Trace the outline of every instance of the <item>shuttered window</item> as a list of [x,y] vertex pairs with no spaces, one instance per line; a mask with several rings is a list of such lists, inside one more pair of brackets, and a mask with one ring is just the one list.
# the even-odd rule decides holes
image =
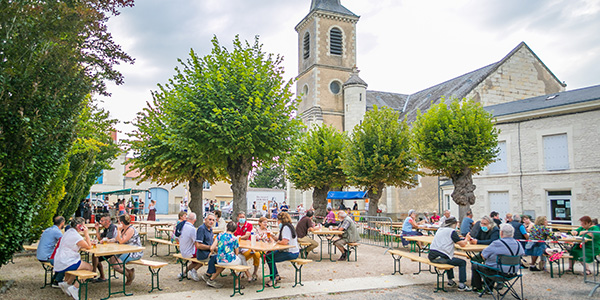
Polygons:
[[310,35],[307,31],[304,36],[303,47],[303,57],[304,59],[308,59],[310,56]]
[[342,55],[343,53],[342,35],[342,31],[340,29],[336,28],[332,28],[330,32],[330,54],[335,55]]
[[499,141],[498,144],[498,151],[499,151],[496,158],[496,161],[490,164],[488,168],[489,168],[489,174],[504,174],[508,173],[507,161],[506,146],[506,141]]
[[568,145],[567,134],[559,134],[553,135],[543,136],[544,159],[545,169],[549,171],[561,170],[565,170],[569,169],[569,162]]

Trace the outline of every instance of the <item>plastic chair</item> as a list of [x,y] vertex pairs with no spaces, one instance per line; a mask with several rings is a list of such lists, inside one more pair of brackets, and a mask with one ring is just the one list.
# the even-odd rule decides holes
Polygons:
[[[471,263],[492,271],[487,273],[477,268],[476,270],[480,275],[484,283],[484,289],[479,296],[480,297],[487,292],[491,293],[492,297],[496,300],[504,299],[505,295],[510,294],[517,299],[523,299],[523,292],[522,275],[520,267],[521,260],[521,256],[498,255],[496,263],[497,261],[498,268],[493,268],[489,266],[473,261]],[[518,282],[520,286],[520,293],[514,288]],[[503,273],[503,270],[508,269],[508,273]],[[507,290],[502,291],[505,287]]]

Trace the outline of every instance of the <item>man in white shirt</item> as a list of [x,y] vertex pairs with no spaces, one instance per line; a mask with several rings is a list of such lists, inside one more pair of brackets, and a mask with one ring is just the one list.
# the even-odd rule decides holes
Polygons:
[[[195,245],[196,235],[196,229],[193,224],[196,222],[197,215],[191,211],[188,215],[185,223],[178,238],[179,242],[179,246],[181,254],[184,258],[196,257],[196,249]],[[197,271],[201,266],[202,264],[192,263],[188,265],[186,272],[188,277],[195,281],[200,281]],[[179,274],[180,279],[184,274]]]

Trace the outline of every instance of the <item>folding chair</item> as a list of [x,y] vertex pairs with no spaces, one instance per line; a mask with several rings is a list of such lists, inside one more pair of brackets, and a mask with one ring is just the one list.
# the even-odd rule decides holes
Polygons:
[[[521,256],[498,255],[497,262],[498,268],[493,268],[483,264],[473,261],[471,263],[484,268],[491,272],[485,272],[477,268],[476,270],[480,275],[484,283],[485,289],[480,293],[479,297],[480,297],[487,292],[491,293],[492,297],[496,300],[504,299],[505,295],[510,294],[517,299],[523,299],[523,292],[522,275],[520,267]],[[520,284],[520,295],[515,288],[517,282]],[[502,272],[506,269],[510,271],[507,273]],[[505,287],[507,290],[502,291]]]

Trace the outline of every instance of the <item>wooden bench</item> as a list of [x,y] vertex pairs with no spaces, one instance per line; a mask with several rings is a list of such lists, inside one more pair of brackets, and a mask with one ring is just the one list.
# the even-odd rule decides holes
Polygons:
[[305,242],[299,242],[300,250],[300,257],[303,258],[307,258],[308,253],[307,251],[307,247],[311,245],[311,243]]
[[[162,267],[164,267],[168,265],[168,263],[164,262],[159,262],[141,259],[137,260],[134,260],[127,263],[128,264],[147,266],[151,274],[152,282],[152,287],[150,291],[148,292],[150,293],[155,289],[162,291],[160,287],[159,278],[159,273]],[[155,277],[156,279],[156,286],[155,283]]]
[[456,256],[464,257],[465,258],[469,258],[470,261],[470,258],[467,253],[460,251],[455,251],[454,254]]
[[220,265],[216,264],[215,267],[219,268],[228,269],[230,270],[233,277],[233,294],[229,296],[232,297],[238,292],[240,295],[244,295],[241,291],[242,287],[241,284],[241,279],[240,277],[242,272],[248,271],[252,268],[251,266],[237,265]]
[[[158,256],[157,251],[158,244],[163,244],[168,246],[168,252],[167,256],[171,255],[171,253],[176,253],[180,252],[178,250],[179,244],[173,243],[171,241],[162,239],[150,238],[147,240],[151,243],[152,247],[152,253],[150,257],[154,256]],[[171,246],[175,246],[176,250],[175,252],[171,252]]]
[[[544,259],[548,260],[550,270],[551,278],[554,278],[553,267],[555,263],[557,267],[557,274],[559,278],[565,273],[564,260],[567,259],[573,259],[573,257],[567,253],[565,252],[560,259],[554,261],[550,261],[549,259],[549,255],[545,253],[542,255],[544,255]],[[562,272],[561,270],[562,267]]]
[[178,281],[182,281],[184,279],[190,279],[187,275],[186,269],[187,270],[188,263],[196,263],[202,265],[200,266],[208,265],[208,259],[204,260],[199,260],[195,258],[185,258],[179,253],[175,254],[174,253],[172,257],[177,258],[177,263],[181,264],[181,276]]
[[[96,276],[97,276],[97,273],[95,272],[84,270],[77,270],[73,271],[67,271],[66,274],[71,275],[76,277],[75,281],[79,282],[79,292],[78,298],[81,300],[87,300],[88,298],[88,282]],[[82,289],[85,288],[85,296],[86,297],[82,298]]]
[[347,253],[346,258],[349,263],[350,259],[350,255],[351,251],[354,251],[355,257],[355,261],[357,261],[357,250],[359,243],[347,243],[346,245],[346,249]]
[[302,277],[301,272],[303,265],[310,263],[313,260],[298,258],[296,259],[290,260],[291,263],[295,269],[295,284],[291,287],[295,287],[298,285],[305,286],[301,283],[301,279]]
[[435,263],[431,262],[428,258],[415,255],[404,251],[394,250],[387,251],[391,254],[394,260],[394,273],[391,274],[400,273],[402,276],[400,259],[403,257],[415,262],[419,262],[419,272],[413,274],[417,275],[421,272],[421,263],[426,264],[434,268],[435,272],[437,276],[437,283],[436,290],[433,292],[437,292],[440,290],[446,292],[444,285],[444,276],[448,270],[452,270],[455,266],[447,264],[443,264]]
[[137,234],[139,234],[141,241],[144,245],[148,238],[147,237],[147,232],[141,232],[141,231]]

